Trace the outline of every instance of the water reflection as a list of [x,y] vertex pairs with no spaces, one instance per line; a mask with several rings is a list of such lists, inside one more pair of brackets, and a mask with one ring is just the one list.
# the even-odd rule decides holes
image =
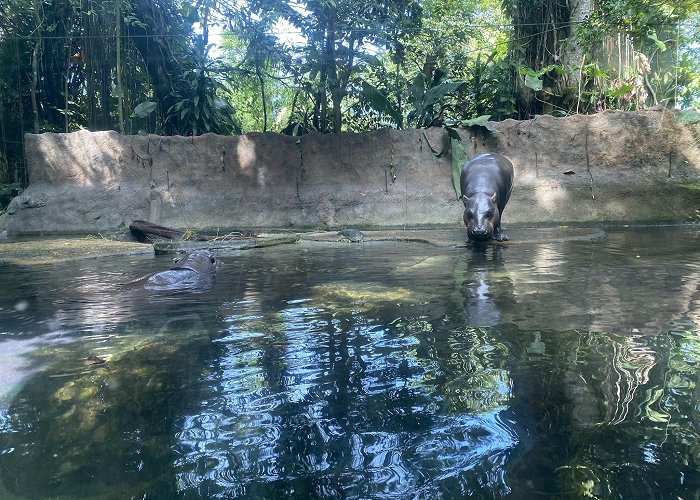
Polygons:
[[513,304],[513,286],[505,261],[504,254],[507,250],[501,247],[488,247],[480,245],[475,245],[458,260],[455,271],[455,282],[460,288],[458,294],[464,298],[464,308],[465,318],[468,325],[480,327],[493,327],[499,325],[502,321],[502,309],[507,309],[509,304]]
[[[372,497],[413,495],[419,492],[427,498],[450,487],[466,494],[484,486],[505,493],[508,489],[503,478],[507,452],[518,444],[517,435],[500,415],[510,397],[511,383],[505,370],[494,369],[488,360],[504,359],[485,346],[496,343],[477,330],[445,332],[446,337],[437,342],[432,331],[415,330],[405,319],[388,326],[372,322],[334,319],[331,312],[291,305],[266,320],[271,335],[246,336],[236,341],[228,336],[223,340],[228,351],[211,383],[218,385],[207,406],[184,418],[184,427],[179,436],[182,456],[177,465],[188,472],[177,476],[181,491],[223,488],[222,495],[303,496],[327,496]],[[231,312],[227,322],[250,321]],[[464,370],[472,358],[481,362]],[[462,351],[467,346],[474,354]]]
[[[504,249],[442,249],[410,244],[319,246],[260,250],[231,256],[212,291],[200,294],[151,295],[124,291],[117,284],[164,267],[164,261],[140,259],[0,270],[15,288],[0,290],[0,378],[6,385],[4,411],[0,412],[0,498],[260,497],[265,498],[417,498],[571,496],[646,497],[660,491],[683,498],[700,489],[700,464],[698,299],[700,287],[698,235],[692,231],[664,239],[638,232],[613,233],[606,242],[510,246]],[[89,354],[98,354],[106,363],[85,364]]]

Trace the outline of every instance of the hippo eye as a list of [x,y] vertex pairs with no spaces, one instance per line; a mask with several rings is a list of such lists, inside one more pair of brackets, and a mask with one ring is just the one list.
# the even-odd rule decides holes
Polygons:
[[492,218],[494,214],[493,210],[488,210],[485,215],[485,216],[487,219],[491,219]]
[[471,219],[475,216],[474,215],[473,211],[469,210],[468,210],[466,215],[468,219]]
[[211,256],[210,259],[211,263],[215,263],[216,261],[215,257],[213,256]]

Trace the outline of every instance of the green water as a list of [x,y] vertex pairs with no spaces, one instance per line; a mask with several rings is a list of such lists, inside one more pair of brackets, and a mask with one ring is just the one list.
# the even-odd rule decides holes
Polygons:
[[[0,265],[0,494],[0,498],[151,498],[560,498],[694,498],[700,489],[700,336],[700,232],[697,228],[613,230],[605,241],[513,245],[507,248],[477,251],[412,243],[300,244],[245,251],[221,258],[224,266],[213,288],[199,293],[158,293],[124,289],[120,284],[169,266],[170,258],[133,257],[29,267]],[[97,356],[104,363],[88,364],[87,356]]]

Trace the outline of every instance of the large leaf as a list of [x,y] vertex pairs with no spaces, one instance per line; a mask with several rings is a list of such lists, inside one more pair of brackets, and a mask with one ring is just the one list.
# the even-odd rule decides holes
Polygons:
[[674,115],[675,119],[681,123],[690,124],[690,125],[700,123],[700,114],[697,110],[691,109],[685,109]]
[[616,98],[621,96],[627,94],[633,90],[635,88],[631,85],[623,85],[616,89],[609,90],[605,93],[611,98]]
[[411,88],[411,101],[414,105],[415,108],[418,108],[423,97],[425,93],[426,75],[422,71],[418,72],[413,80]]
[[541,76],[551,71],[555,71],[557,73],[561,75],[567,73],[566,69],[561,66],[557,64],[551,64],[543,68],[538,72],[539,76]]
[[157,108],[157,103],[150,101],[144,101],[137,105],[130,116],[132,118],[146,118]]
[[461,126],[466,128],[467,127],[480,126],[485,128],[491,132],[500,132],[493,123],[489,121],[491,116],[492,115],[482,115],[475,118],[467,120],[462,120],[460,123]]
[[581,69],[582,73],[592,78],[609,78],[608,74],[604,71],[596,64],[590,64],[584,65]]
[[563,74],[566,72],[564,68],[559,65],[551,64],[537,71],[534,70],[525,66],[520,66],[518,70],[525,78],[525,85],[529,88],[535,91],[540,91],[543,87],[542,77],[547,73],[554,70],[556,73]]
[[447,96],[453,94],[463,88],[466,87],[467,83],[463,81],[458,81],[454,82],[445,82],[431,88],[424,94],[423,99],[419,106],[417,106],[416,115],[420,117],[432,106],[437,102],[443,99]]
[[533,74],[526,74],[525,77],[525,85],[529,88],[535,91],[540,91],[543,87],[543,81],[537,76]]
[[467,160],[467,156],[463,144],[460,139],[452,137],[450,139],[451,144],[452,162],[452,172],[453,184],[457,198],[460,199],[461,195],[460,177],[462,169]]
[[658,38],[657,34],[653,31],[646,36],[653,41],[661,52],[664,52],[667,48],[665,43],[663,41]]
[[402,126],[402,117],[398,110],[381,91],[372,85],[366,82],[362,82],[362,90],[364,99],[376,110],[382,113],[390,116],[400,129]]

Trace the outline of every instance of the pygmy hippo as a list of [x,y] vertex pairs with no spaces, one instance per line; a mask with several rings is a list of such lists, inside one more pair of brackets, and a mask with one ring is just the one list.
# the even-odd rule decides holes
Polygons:
[[499,241],[505,241],[509,239],[501,230],[500,224],[503,211],[510,197],[513,183],[513,165],[505,156],[495,153],[485,153],[475,157],[464,165],[460,178],[461,198],[465,207],[463,219],[467,229],[468,239],[476,241],[488,241],[492,239]]
[[147,290],[165,291],[170,290],[205,290],[212,287],[221,263],[209,250],[200,249],[175,259],[173,266],[168,270],[149,275],[129,283],[130,286],[142,286]]

